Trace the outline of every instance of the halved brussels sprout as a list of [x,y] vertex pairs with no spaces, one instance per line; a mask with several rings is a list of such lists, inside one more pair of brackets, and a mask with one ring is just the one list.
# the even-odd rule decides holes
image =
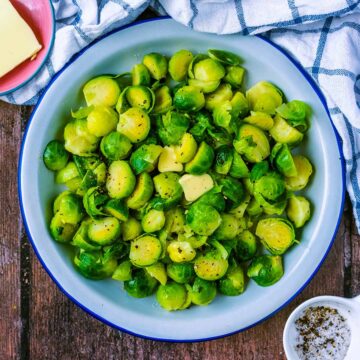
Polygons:
[[292,145],[296,145],[302,141],[304,135],[299,131],[287,123],[288,122],[277,114],[274,118],[274,126],[269,130],[270,134],[275,141],[281,143]]
[[135,107],[143,109],[147,112],[151,112],[154,106],[155,102],[155,95],[153,91],[149,88],[145,86],[139,85],[128,86],[124,91],[124,95],[130,107]]
[[174,147],[175,157],[176,155],[176,160],[181,163],[186,163],[192,160],[196,153],[197,149],[197,144],[193,136],[189,133],[185,133],[182,137],[179,144],[175,146]]
[[53,239],[59,242],[66,243],[70,242],[74,235],[77,229],[77,224],[73,224],[65,223],[63,222],[59,213],[57,213],[52,219],[50,223],[50,232]]
[[158,284],[157,280],[150,275],[143,269],[139,269],[134,271],[130,280],[124,282],[124,288],[128,294],[136,298],[143,298],[149,296],[154,293]]
[[241,220],[244,216],[245,212],[250,201],[250,196],[246,191],[243,199],[240,204],[229,211],[229,213],[233,215],[239,220]]
[[91,241],[102,246],[111,244],[120,236],[121,230],[120,223],[118,219],[114,217],[104,217],[99,219],[94,219],[89,223],[88,228],[88,236]]
[[188,81],[188,85],[198,88],[205,94],[210,93],[216,90],[220,84],[220,80],[209,81],[205,81],[196,79],[189,79]]
[[75,225],[79,223],[83,218],[85,214],[82,202],[81,197],[74,194],[69,191],[65,191],[58,195],[54,202],[53,209],[54,215],[58,215],[58,218],[64,223]]
[[278,281],[283,275],[283,269],[282,260],[281,256],[263,255],[258,257],[254,258],[247,270],[247,276],[255,281],[258,285],[263,286],[268,286],[272,285]]
[[179,82],[185,80],[185,79],[187,75],[188,68],[193,58],[193,54],[188,50],[183,49],[185,50],[180,50],[173,54],[169,61],[169,73],[172,79]]
[[249,124],[254,125],[264,130],[270,130],[274,125],[274,121],[272,117],[268,114],[267,113],[251,111],[250,116],[244,118],[243,121]]
[[238,221],[236,217],[234,215],[225,213],[220,215],[222,220],[220,225],[216,230],[213,235],[215,238],[221,241],[226,240],[231,240],[235,238],[237,234],[239,227]]
[[252,182],[259,180],[259,179],[267,174],[269,170],[269,165],[268,161],[265,160],[258,163],[254,164],[250,172],[250,176],[249,177]]
[[256,217],[262,214],[263,212],[263,208],[261,204],[253,197],[250,201],[246,209],[247,214],[251,217]]
[[193,266],[193,264],[189,263],[171,263],[167,265],[167,273],[170,278],[176,282],[181,284],[185,284],[191,282],[191,281],[195,276],[195,272]]
[[127,221],[127,220],[129,216],[129,210],[123,199],[111,199],[105,204],[104,209],[104,211],[108,214],[116,218],[121,221]]
[[83,88],[84,97],[88,106],[92,105],[96,106],[100,105],[114,107],[116,103],[120,94],[120,88],[117,82],[113,79],[107,76],[100,76],[92,79],[85,84]]
[[179,162],[177,161],[174,147],[171,147],[165,146],[159,158],[158,167],[159,172],[182,172],[183,169],[183,165]]
[[297,175],[292,177],[285,177],[285,183],[286,189],[292,191],[298,191],[304,189],[307,185],[313,171],[313,168],[310,161],[304,156],[300,155],[294,155],[293,160],[295,164]]
[[122,237],[124,241],[127,241],[132,240],[136,238],[141,235],[143,231],[142,230],[141,223],[136,219],[132,217],[129,217],[127,221],[125,221],[122,225]]
[[111,107],[103,106],[96,106],[90,113],[87,118],[87,126],[90,133],[98,137],[104,136],[108,134],[112,131],[115,130],[119,119],[117,114]]
[[100,145],[100,149],[102,153],[107,159],[112,160],[121,160],[127,157],[130,152],[132,145],[129,139],[124,135],[116,131],[111,132],[102,139]]
[[83,178],[84,177],[85,177],[88,170],[95,170],[97,166],[101,163],[99,156],[95,155],[89,156],[83,156],[73,155],[73,160],[78,170],[79,175]]
[[171,109],[172,105],[172,101],[173,101],[171,96],[169,87],[165,85],[164,85],[155,90],[155,103],[154,107],[152,111],[152,114],[156,115],[157,114],[162,114],[167,112]]
[[148,70],[150,74],[155,80],[159,80],[166,77],[168,66],[166,58],[161,54],[153,52],[153,53],[146,54],[143,58],[143,63],[146,67]]
[[239,65],[243,60],[237,55],[231,52],[223,50],[211,49],[209,49],[208,52],[210,58],[211,58],[227,65]]
[[221,84],[215,91],[207,95],[206,94],[205,108],[210,111],[214,111],[217,107],[221,106],[224,102],[232,100],[233,94],[230,84]]
[[151,176],[145,172],[140,174],[137,178],[136,185],[134,190],[132,194],[127,198],[126,202],[127,206],[131,209],[139,209],[145,205],[150,199],[153,193],[154,187],[153,182]]
[[44,151],[43,156],[43,160],[45,165],[49,170],[56,171],[63,169],[67,165],[69,157],[69,153],[65,149],[64,144],[57,140],[51,140],[47,145]]
[[185,165],[185,172],[196,175],[200,175],[206,173],[211,167],[215,157],[214,151],[212,147],[203,141],[200,145],[193,159]]
[[217,186],[207,192],[199,198],[196,202],[196,204],[203,204],[208,205],[214,208],[219,212],[223,212],[225,209],[225,200],[221,192],[221,187]]
[[121,114],[117,128],[117,131],[124,135],[133,143],[137,143],[143,141],[148,136],[150,129],[150,119],[147,113],[143,110],[139,108],[130,108],[125,112]]
[[259,179],[255,181],[254,188],[254,195],[257,200],[261,205],[261,198],[265,198],[267,200],[271,201],[275,201],[283,195],[285,191],[285,182],[282,176],[275,172],[270,172]]
[[196,256],[196,252],[189,242],[185,241],[173,241],[169,243],[167,247],[167,251],[171,260],[176,263],[188,262],[193,260]]
[[150,172],[154,170],[159,157],[163,150],[163,148],[159,145],[149,144],[142,145],[136,150],[131,154],[130,160],[130,164],[136,175],[137,175],[143,172]]
[[270,158],[280,173],[287,177],[292,177],[297,175],[297,172],[294,160],[290,150],[287,144],[283,144],[277,143],[272,149]]
[[131,242],[129,257],[131,262],[136,266],[142,267],[151,265],[157,262],[162,252],[162,247],[161,243],[157,237],[150,235],[145,235],[140,237],[139,237]]
[[230,170],[233,160],[233,150],[228,146],[224,145],[219,147],[216,151],[215,162],[215,171],[220,174],[227,175]]
[[249,177],[249,170],[246,164],[239,153],[234,150],[233,153],[233,160],[229,171],[229,175],[233,177],[238,179],[241,178],[245,178]]
[[185,217],[183,209],[180,207],[176,207],[171,209],[166,213],[166,228],[169,232],[170,233],[175,233],[179,234],[184,232],[185,221]]
[[237,296],[244,292],[245,288],[245,276],[242,268],[234,262],[234,263],[229,266],[229,268],[224,277],[219,280],[219,286],[218,286],[220,293],[221,293],[227,296]]
[[222,188],[222,192],[223,196],[227,199],[227,206],[230,210],[238,206],[243,200],[245,196],[245,193],[244,188],[242,184],[239,180],[232,178],[229,176],[219,180],[219,184]]
[[103,209],[104,205],[105,205],[109,198],[105,191],[100,187],[98,185],[97,187],[93,187],[88,189],[83,198],[83,204],[86,211],[89,216],[94,217],[106,215]]
[[128,163],[122,160],[116,160],[111,163],[108,170],[108,175],[106,183],[106,188],[108,192],[110,197],[115,198],[124,198],[132,194],[136,183],[136,179]]
[[305,103],[299,100],[294,100],[282,105],[275,110],[282,118],[286,119],[289,124],[304,134],[308,130],[309,126],[308,120],[307,118],[311,111],[310,107]]
[[130,261],[129,260],[125,260],[117,266],[117,267],[112,275],[112,279],[120,281],[126,281],[131,280],[131,275],[132,265]]
[[292,224],[288,220],[281,218],[267,218],[259,221],[256,228],[256,234],[260,239],[262,243],[272,254],[276,255],[280,255],[284,253],[291,246],[292,246],[295,240],[295,232]]
[[174,105],[178,110],[185,111],[193,112],[198,111],[204,107],[205,103],[205,98],[203,92],[197,87],[189,85],[184,86],[177,90],[174,96]]
[[196,200],[214,187],[214,182],[210,175],[206,174],[201,175],[197,175],[185,174],[179,179],[179,183],[184,191],[184,195],[186,200],[191,202]]
[[82,221],[80,226],[74,235],[70,244],[81,249],[88,251],[100,250],[102,246],[93,243],[92,244],[88,236],[88,227],[91,221],[91,219],[87,218]]
[[88,156],[97,149],[99,138],[91,133],[88,128],[86,119],[76,119],[69,122],[65,127],[64,131],[65,149],[71,153],[76,155],[83,156]]
[[171,172],[165,172],[159,174],[153,178],[155,189],[156,191],[162,199],[170,199],[176,202],[180,202],[183,193],[182,188],[179,183],[180,176],[178,174]]
[[201,235],[210,236],[220,225],[222,220],[220,215],[217,210],[213,207],[200,202],[201,203],[195,202],[189,209],[186,215],[186,222],[190,227],[196,234]]
[[242,118],[248,114],[249,110],[249,105],[247,100],[245,96],[242,92],[238,91],[236,91],[230,102],[232,108],[231,113],[235,120],[239,119],[237,118]]
[[167,282],[167,275],[166,271],[165,266],[162,262],[158,262],[154,264],[146,267],[145,269],[148,273],[148,274],[154,278],[158,281],[159,281],[161,285],[165,285]]
[[218,81],[222,79],[225,75],[225,70],[223,66],[217,61],[210,58],[208,58],[199,61],[194,64],[193,71],[194,77],[195,79],[208,82],[209,81]]
[[160,230],[164,227],[165,223],[165,216],[164,211],[160,210],[150,209],[143,217],[141,223],[143,229],[146,233],[150,233],[155,232]]
[[237,236],[236,240],[237,240],[235,249],[237,257],[240,261],[247,261],[253,258],[255,255],[257,251],[257,244],[256,237],[248,230],[244,230]]
[[158,134],[160,138],[164,145],[174,145],[179,143],[189,126],[189,117],[186,115],[178,113],[174,111],[170,111],[160,117],[157,118],[157,126]]
[[311,215],[310,204],[310,202],[305,198],[306,197],[293,195],[288,201],[288,205],[286,211],[288,217],[294,224],[296,228],[298,228],[302,227],[305,223],[305,222],[309,220]]
[[244,68],[240,66],[235,65],[233,66],[227,66],[226,69],[226,74],[224,78],[225,81],[235,88],[240,88],[242,85],[244,78],[245,74],[245,70]]
[[80,179],[80,183],[81,182],[81,178],[77,168],[74,162],[69,162],[65,167],[57,172],[55,178],[55,182],[59,184],[65,184],[72,180],[76,178]]
[[151,82],[151,79],[150,74],[147,68],[144,64],[140,63],[135,65],[134,65],[131,72],[132,74],[132,85],[137,86],[135,85],[150,86]]
[[156,293],[156,298],[161,307],[168,311],[180,310],[184,304],[186,300],[187,296],[187,291],[184,285],[179,284],[174,282],[172,282],[165,285],[160,285]]
[[198,277],[197,276],[190,290],[190,294],[192,303],[198,305],[207,305],[211,303],[214,299],[216,295],[216,283],[212,281],[207,281]]

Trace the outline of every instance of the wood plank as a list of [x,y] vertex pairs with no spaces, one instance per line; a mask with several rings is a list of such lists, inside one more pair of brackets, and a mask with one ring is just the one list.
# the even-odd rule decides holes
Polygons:
[[350,288],[349,297],[360,296],[360,236],[356,227],[355,221],[356,220],[352,219],[351,236],[351,255],[350,253],[351,261],[350,265],[351,269],[351,277],[349,282],[350,284]]

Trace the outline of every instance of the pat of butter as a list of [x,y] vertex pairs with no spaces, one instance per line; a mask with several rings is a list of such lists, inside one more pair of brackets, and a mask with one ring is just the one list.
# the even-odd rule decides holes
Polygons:
[[33,32],[27,23],[25,22],[12,5],[9,0],[0,0],[0,78],[9,72],[24,61],[34,56],[42,47],[36,38]]
[[175,154],[174,148],[166,146],[165,146],[159,158],[158,164],[158,168],[159,172],[167,172],[171,171],[176,172],[180,172],[183,170],[183,166],[181,163],[177,162]]
[[201,175],[197,175],[185,174],[178,180],[183,189],[186,201],[194,201],[205,193],[213,188],[214,183],[210,175],[206,174]]

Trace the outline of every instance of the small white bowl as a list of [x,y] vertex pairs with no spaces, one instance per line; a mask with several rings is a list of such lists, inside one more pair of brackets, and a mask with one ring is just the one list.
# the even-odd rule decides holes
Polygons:
[[346,319],[351,331],[350,345],[344,360],[350,360],[359,359],[360,349],[360,295],[354,298],[348,299],[336,296],[321,296],[315,297],[306,301],[297,307],[290,315],[286,323],[283,334],[283,343],[287,360],[300,360],[295,350],[296,333],[295,322],[301,315],[305,309],[311,306],[326,306],[337,309],[340,314]]

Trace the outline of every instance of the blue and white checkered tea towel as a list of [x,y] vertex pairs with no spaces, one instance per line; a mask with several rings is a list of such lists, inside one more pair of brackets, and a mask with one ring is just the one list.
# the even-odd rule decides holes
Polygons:
[[42,71],[27,86],[1,99],[10,102],[20,104],[35,104],[40,92],[52,77],[73,55],[96,38],[115,28],[131,22],[150,5],[161,13],[165,11],[176,20],[196,30],[222,34],[239,32],[246,35],[263,33],[297,59],[313,77],[325,94],[332,118],[343,141],[343,150],[346,163],[346,171],[347,189],[351,199],[358,228],[360,229],[360,0],[327,0],[321,1],[305,0],[144,0],[52,0],[57,21],[56,26],[56,38],[52,54]]

